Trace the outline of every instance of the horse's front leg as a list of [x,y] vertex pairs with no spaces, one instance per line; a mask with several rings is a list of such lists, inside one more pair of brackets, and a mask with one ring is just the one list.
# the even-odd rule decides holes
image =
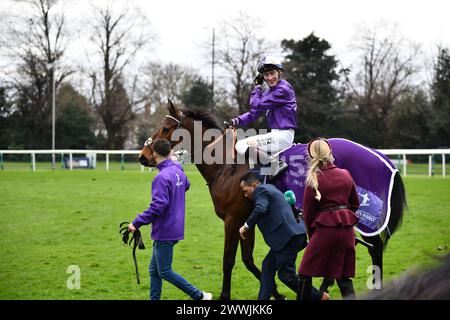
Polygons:
[[[255,229],[253,228],[249,230],[248,229],[246,239],[240,239],[242,259],[247,269],[259,280],[261,279],[261,272],[254,262],[253,256],[253,252],[255,241]],[[275,285],[275,287],[272,293],[273,297],[277,300],[286,300],[285,296],[280,294]]]
[[239,224],[231,217],[225,220],[225,241],[224,245],[223,266],[223,278],[222,291],[219,299],[226,300],[231,299],[231,280],[232,270],[234,266],[238,243],[239,243]]

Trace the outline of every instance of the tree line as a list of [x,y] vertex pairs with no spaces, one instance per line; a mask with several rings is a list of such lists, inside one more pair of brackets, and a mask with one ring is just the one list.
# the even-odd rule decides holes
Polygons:
[[[74,41],[66,15],[59,0],[15,0],[16,4],[28,8],[13,14],[2,14],[0,56],[4,62],[0,72],[0,149],[46,149],[51,148],[53,87],[56,100],[56,148],[98,149],[138,149],[166,114],[167,98],[188,108],[207,108],[221,122],[249,110],[249,99],[258,59],[266,52],[282,52],[284,63],[284,76],[292,85],[297,95],[299,127],[296,133],[296,142],[306,142],[315,136],[347,138],[374,148],[429,148],[450,147],[450,53],[448,48],[436,46],[435,57],[425,66],[416,58],[420,56],[420,47],[405,38],[391,25],[365,27],[358,31],[350,50],[353,62],[347,66],[331,53],[332,44],[314,33],[294,39],[286,39],[278,43],[271,43],[261,37],[261,22],[243,12],[223,21],[217,31],[214,43],[207,43],[204,48],[204,69],[214,65],[217,77],[214,83],[195,69],[171,63],[165,64],[152,61],[148,53],[157,40],[157,34],[149,28],[149,21],[138,9],[124,2],[111,2],[103,7],[92,6],[91,13],[82,24],[88,45],[80,66],[69,62],[67,56],[69,44]],[[255,127],[265,127],[264,120],[260,119]]]

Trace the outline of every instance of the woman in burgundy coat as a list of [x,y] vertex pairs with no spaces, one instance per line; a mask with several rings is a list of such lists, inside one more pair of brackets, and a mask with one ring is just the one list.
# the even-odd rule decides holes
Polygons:
[[303,201],[303,213],[308,235],[310,239],[301,262],[299,269],[301,291],[299,299],[308,299],[310,295],[312,277],[327,277],[336,279],[343,297],[354,298],[355,294],[351,278],[355,276],[355,237],[353,226],[357,223],[358,219],[355,213],[359,206],[359,199],[353,179],[347,170],[338,168],[333,163],[334,159],[330,145],[325,139],[317,138],[308,143],[309,167]]

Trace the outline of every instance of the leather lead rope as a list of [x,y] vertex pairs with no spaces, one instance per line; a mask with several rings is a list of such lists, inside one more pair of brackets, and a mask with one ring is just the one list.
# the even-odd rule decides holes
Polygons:
[[130,233],[128,230],[128,226],[129,222],[122,222],[119,226],[120,229],[118,233],[122,235],[122,240],[126,246],[128,243],[129,247],[133,241],[133,248],[132,253],[133,259],[135,266],[136,277],[138,285],[140,285],[140,280],[136,255],[136,248],[138,248],[142,250],[146,248],[145,247],[140,230],[138,229],[133,233],[131,239],[129,239],[129,235]]

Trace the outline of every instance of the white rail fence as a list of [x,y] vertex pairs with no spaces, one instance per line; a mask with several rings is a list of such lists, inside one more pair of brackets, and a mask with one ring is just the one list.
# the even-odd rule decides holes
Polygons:
[[[60,154],[62,160],[65,155],[69,155],[68,163],[70,170],[73,170],[73,155],[85,154],[105,155],[105,170],[110,171],[110,155],[120,155],[122,168],[124,170],[125,155],[139,155],[140,150],[90,150],[61,149],[57,150],[0,150],[0,169],[4,170],[4,155],[11,154],[29,154],[31,157],[31,170],[36,171],[36,155],[47,155]],[[402,172],[403,176],[407,176],[407,156],[428,155],[428,175],[433,176],[433,167],[434,163],[433,158],[436,155],[442,155],[442,176],[446,177],[446,155],[450,155],[450,149],[379,149],[378,151],[388,156],[392,159],[397,162],[396,165]],[[141,171],[144,171],[144,167],[141,165]],[[401,161],[397,161],[399,156]],[[391,156],[398,156],[396,158]]]
[[[34,171],[36,170],[36,155],[45,155],[60,154],[62,159],[63,159],[65,155],[69,155],[68,164],[70,170],[73,170],[73,154],[81,154],[85,155],[89,154],[93,154],[96,156],[100,154],[105,155],[105,167],[106,171],[110,171],[110,155],[121,155],[121,160],[122,168],[123,170],[124,158],[125,155],[134,155],[138,156],[141,150],[94,150],[60,149],[58,150],[0,150],[0,169],[4,169],[4,154],[29,154],[31,157],[31,170]],[[141,166],[141,171],[144,171],[144,166]]]
[[378,151],[388,156],[397,156],[401,155],[402,157],[401,166],[402,164],[402,172],[403,176],[407,176],[407,160],[406,155],[428,155],[428,176],[433,176],[433,156],[438,155],[442,155],[442,177],[446,177],[446,155],[450,155],[450,149],[379,149]]

